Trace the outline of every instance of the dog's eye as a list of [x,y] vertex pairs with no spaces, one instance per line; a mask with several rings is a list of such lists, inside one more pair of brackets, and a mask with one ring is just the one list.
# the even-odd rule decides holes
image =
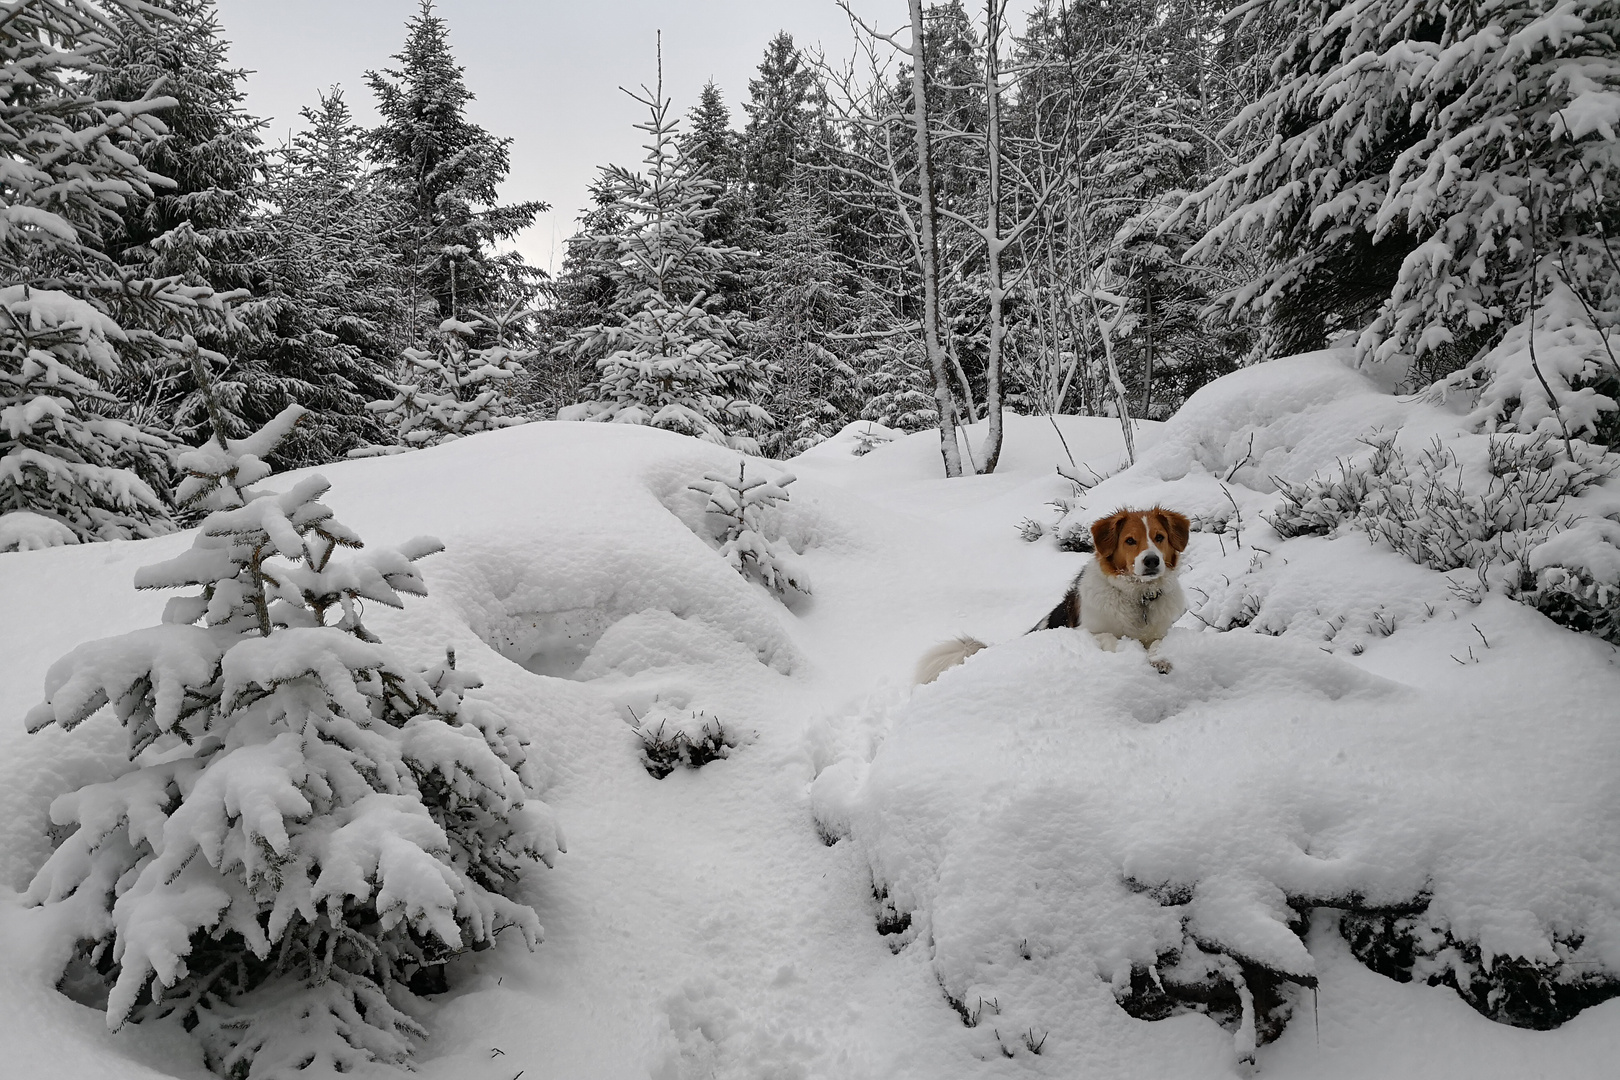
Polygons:
[[1129,545],[1135,546],[1138,542],[1133,538],[1129,537],[1125,539],[1125,543]]
[[1161,542],[1165,539],[1164,535],[1160,534],[1156,534],[1153,538],[1154,542]]

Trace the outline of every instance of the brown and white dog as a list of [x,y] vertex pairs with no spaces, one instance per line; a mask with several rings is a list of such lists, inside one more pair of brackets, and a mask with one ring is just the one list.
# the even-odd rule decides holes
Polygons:
[[[1170,671],[1169,662],[1151,655],[1153,648],[1187,610],[1186,598],[1176,579],[1180,558],[1189,543],[1190,521],[1185,515],[1156,506],[1146,510],[1121,509],[1091,525],[1094,553],[1061,602],[1029,632],[1060,627],[1082,628],[1094,634],[1104,649],[1113,651],[1122,637],[1138,640],[1149,650],[1150,661],[1161,673]],[[937,645],[920,660],[915,676],[915,685],[924,685],[987,646],[973,638],[963,637]]]

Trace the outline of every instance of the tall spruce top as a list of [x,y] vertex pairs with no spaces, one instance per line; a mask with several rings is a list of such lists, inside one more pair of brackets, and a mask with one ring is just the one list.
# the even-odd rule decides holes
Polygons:
[[492,245],[527,228],[548,205],[537,200],[501,205],[496,192],[510,169],[509,138],[497,138],[465,117],[466,104],[474,99],[451,52],[446,22],[435,14],[431,0],[423,0],[417,15],[408,21],[405,46],[394,58],[400,66],[366,73],[384,122],[368,134],[368,147],[383,180],[410,209],[399,247],[417,283],[419,305],[431,298],[436,317],[424,320],[418,331],[468,310],[504,307],[514,286],[532,274],[516,255],[495,255]]

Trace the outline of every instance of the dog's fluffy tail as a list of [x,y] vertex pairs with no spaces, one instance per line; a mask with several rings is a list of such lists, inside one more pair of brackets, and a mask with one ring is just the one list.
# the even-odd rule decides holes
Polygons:
[[970,656],[986,647],[985,643],[968,636],[961,636],[937,645],[924,654],[917,666],[914,678],[914,685],[924,685],[932,682],[945,671],[963,662]]

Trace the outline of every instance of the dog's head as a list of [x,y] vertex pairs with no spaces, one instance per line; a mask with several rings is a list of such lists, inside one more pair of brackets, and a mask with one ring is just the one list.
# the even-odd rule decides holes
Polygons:
[[1097,562],[1106,573],[1149,581],[1176,569],[1182,552],[1186,550],[1190,534],[1190,520],[1182,514],[1155,506],[1147,510],[1122,509],[1094,523],[1091,529]]

